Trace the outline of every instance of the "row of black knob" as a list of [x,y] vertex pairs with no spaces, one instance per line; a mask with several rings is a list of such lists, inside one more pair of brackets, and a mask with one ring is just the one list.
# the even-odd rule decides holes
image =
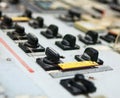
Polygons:
[[[100,43],[100,41],[98,41],[98,34],[94,31],[95,32],[91,31],[88,31],[88,33],[86,33],[86,36],[84,38],[79,35],[79,37],[78,35],[80,41],[84,42],[86,44],[93,44]],[[54,25],[50,25],[46,31],[41,32],[41,34],[48,38],[55,38],[53,37],[57,38],[61,38],[62,37],[58,32],[58,27]],[[42,17],[39,17],[35,18],[30,20],[32,21],[29,21],[29,25],[33,27],[34,28],[43,28],[47,27],[44,23],[44,19]],[[4,16],[2,22],[1,20],[0,28],[5,29],[10,29],[15,27],[15,23],[14,25],[12,19],[6,16]],[[100,38],[108,42],[114,42],[117,35],[109,33],[104,36],[101,36]],[[22,16],[26,16],[27,17],[32,18],[32,12],[28,10],[26,10]],[[21,33],[25,31],[22,30],[20,30],[18,31],[17,29],[17,32],[21,32]],[[0,14],[1,16],[1,12]]]
[[[15,40],[21,39],[20,40],[26,39],[28,41],[22,42],[19,43],[19,47],[25,52],[27,53],[36,52],[41,52],[45,51],[45,48],[38,43],[38,39],[35,35],[30,33],[26,34],[24,31],[24,28],[18,25],[16,25],[16,27],[15,31],[11,32],[7,32],[7,35],[11,38]],[[77,45],[76,44],[76,39],[73,35],[67,34],[63,37],[63,40],[61,41],[56,41],[55,44],[59,47],[64,50],[71,50],[77,49],[81,48]],[[93,60],[100,64],[102,64],[102,61],[98,59],[98,51],[94,49],[88,48],[87,50],[86,48],[84,55],[81,57],[80,55],[76,55],[75,58],[75,59],[79,61],[80,60],[84,59],[86,60],[88,59]],[[46,50],[46,54],[49,54],[49,53],[52,54],[53,53],[53,54],[57,54],[57,53],[50,52],[50,49],[46,49],[49,51],[47,52]],[[47,55],[49,59],[50,58],[59,58],[54,55],[53,57],[53,55],[50,57]],[[90,56],[90,58],[86,58],[85,55],[86,54]],[[21,35],[21,31],[23,32]],[[53,59],[52,61],[54,61]],[[59,60],[58,61],[59,63]]]
[[[94,44],[98,44],[102,43],[98,40],[98,33],[94,31],[88,31],[84,37],[80,35],[78,35],[79,40],[88,45]],[[59,32],[59,28],[55,25],[51,24],[53,25],[48,26],[47,30],[46,31],[42,31],[41,34],[47,38],[49,39],[54,38],[62,38],[62,35],[57,32]],[[8,33],[8,34],[13,40],[17,40],[18,38],[16,37],[19,37],[20,40],[26,39],[25,32],[25,31],[24,27],[22,27],[16,24],[14,28],[15,28],[15,31],[12,33]],[[69,36],[64,36],[62,43],[62,44],[66,44],[66,46],[70,46],[69,45],[72,47],[75,46],[76,38],[73,36],[69,34]],[[117,37],[117,35],[110,33],[109,33],[104,36],[100,36],[100,38],[108,42],[114,42],[116,37]],[[56,44],[58,44],[57,42]]]

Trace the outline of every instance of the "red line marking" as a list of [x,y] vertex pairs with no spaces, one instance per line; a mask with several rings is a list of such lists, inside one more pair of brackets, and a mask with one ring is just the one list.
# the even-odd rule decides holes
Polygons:
[[24,67],[31,73],[35,72],[34,71],[33,69],[29,67],[27,63],[20,57],[19,58],[18,53],[17,55],[13,49],[12,51],[12,49],[1,37],[0,39],[0,43],[2,43],[5,47],[8,51],[9,49],[10,54],[11,52],[12,54]]

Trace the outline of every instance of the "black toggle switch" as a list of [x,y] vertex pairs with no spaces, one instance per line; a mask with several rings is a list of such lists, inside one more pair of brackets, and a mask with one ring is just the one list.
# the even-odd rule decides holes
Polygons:
[[41,34],[47,38],[49,39],[54,38],[61,38],[62,36],[62,35],[58,33],[59,28],[55,25],[51,24],[47,29],[46,31],[42,31]]
[[22,43],[19,43],[19,47],[25,52],[27,53],[38,52],[43,52],[45,50],[43,46],[41,46],[38,42],[38,38],[34,35],[30,33],[28,34],[27,35],[27,41]]
[[75,81],[78,82],[80,81],[85,87],[87,91],[87,93],[92,93],[96,91],[96,88],[92,82],[88,80],[86,80],[83,74],[76,74],[74,78]]
[[27,9],[26,9],[23,14],[22,16],[25,17],[32,18],[32,11]]
[[2,29],[13,29],[15,25],[14,24],[11,18],[7,16],[3,16],[3,18],[1,22],[0,27]]
[[20,3],[20,0],[10,0],[8,1],[12,4],[16,4]]
[[56,70],[60,69],[58,66],[58,64],[62,62],[60,59],[60,58],[64,58],[60,56],[59,53],[58,53],[53,49],[49,47],[47,47],[45,51],[45,53],[46,57],[42,58],[37,58],[36,61],[43,69],[47,71],[52,70]]
[[89,47],[88,49],[87,47],[82,55],[75,55],[75,59],[78,61],[94,61],[100,65],[104,64],[103,63],[103,61],[102,60],[98,58],[99,53],[96,49]]
[[77,9],[79,8],[73,8],[69,10],[68,9],[68,13],[64,15],[60,15],[59,18],[64,21],[70,22],[79,21],[81,18],[81,14],[85,12],[82,8]]
[[66,34],[63,39],[62,41],[56,41],[55,44],[59,47],[64,50],[73,50],[81,48],[77,45],[76,44],[76,37],[70,34]]
[[20,36],[24,36],[25,34],[25,28],[16,24],[15,28],[15,32],[17,32]]
[[80,36],[82,35],[78,35],[79,40],[88,45],[98,44],[102,43],[98,40],[98,33],[94,31],[88,31],[85,36],[85,37]]
[[0,11],[0,19],[2,16],[2,11]]
[[38,38],[34,35],[30,33],[27,35],[27,38],[28,40],[25,44],[25,45],[31,48],[35,48],[39,47]]
[[67,90],[72,94],[74,95],[78,95],[82,94],[87,95],[90,93],[92,93],[96,91],[97,89],[94,84],[90,81],[86,79],[85,79],[84,75],[80,74],[76,74],[74,78],[64,79],[60,81],[60,84]]
[[80,18],[80,12],[79,11],[74,9],[70,9],[68,12],[71,17],[74,18],[75,15],[77,17]]
[[114,43],[117,36],[118,35],[111,32],[108,32],[106,35],[102,36],[100,36],[101,39],[109,43]]
[[45,28],[46,26],[44,24],[44,19],[42,17],[38,17],[34,19],[30,21],[29,20],[29,25],[34,28],[36,29],[37,28]]
[[9,32],[7,32],[7,35],[13,40],[27,40],[27,37],[25,32],[25,28],[17,24],[15,26],[15,31]]

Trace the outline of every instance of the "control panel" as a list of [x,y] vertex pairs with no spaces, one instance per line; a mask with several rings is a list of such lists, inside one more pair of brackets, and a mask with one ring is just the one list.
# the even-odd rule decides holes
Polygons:
[[[48,0],[30,0],[30,4],[26,3],[30,7],[22,9],[20,13],[16,13],[16,11],[13,13],[8,13],[5,9],[0,12],[0,98],[117,98],[120,96],[119,91],[120,91],[119,84],[120,80],[119,76],[120,72],[120,65],[119,67],[120,59],[120,48],[119,46],[120,42],[120,26],[119,24],[120,20],[119,15],[120,15],[118,10],[110,10],[110,1],[105,0],[107,4],[103,4],[103,0],[92,1],[94,0],[85,0],[82,5],[79,0],[73,3],[74,0],[60,0],[56,1]],[[15,1],[11,0],[10,3],[15,4],[19,2]],[[61,6],[56,7],[51,4],[56,3],[53,5],[63,5]],[[33,13],[38,11],[44,13]],[[21,4],[25,5],[21,0]],[[45,12],[53,13],[51,14],[45,13]],[[39,9],[40,5],[43,7]],[[23,1],[27,3],[27,0]],[[89,6],[86,6],[88,2]],[[65,9],[61,8],[64,6]],[[119,5],[119,3],[115,4],[117,3],[114,4]],[[81,4],[81,7],[78,6]],[[59,11],[59,13],[55,12]]]

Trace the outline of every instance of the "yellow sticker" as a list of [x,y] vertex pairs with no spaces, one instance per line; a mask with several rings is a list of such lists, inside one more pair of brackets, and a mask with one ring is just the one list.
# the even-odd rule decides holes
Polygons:
[[30,18],[26,17],[12,17],[12,20],[15,22],[25,22],[30,20]]
[[105,27],[101,25],[91,22],[85,21],[78,21],[80,22],[75,22],[74,25],[77,29],[79,29],[84,32],[86,32],[90,30],[97,31],[104,31],[105,29]]
[[57,65],[63,70],[75,69],[89,67],[98,66],[99,64],[95,62],[91,61],[82,61],[78,62],[73,62],[61,63]]

